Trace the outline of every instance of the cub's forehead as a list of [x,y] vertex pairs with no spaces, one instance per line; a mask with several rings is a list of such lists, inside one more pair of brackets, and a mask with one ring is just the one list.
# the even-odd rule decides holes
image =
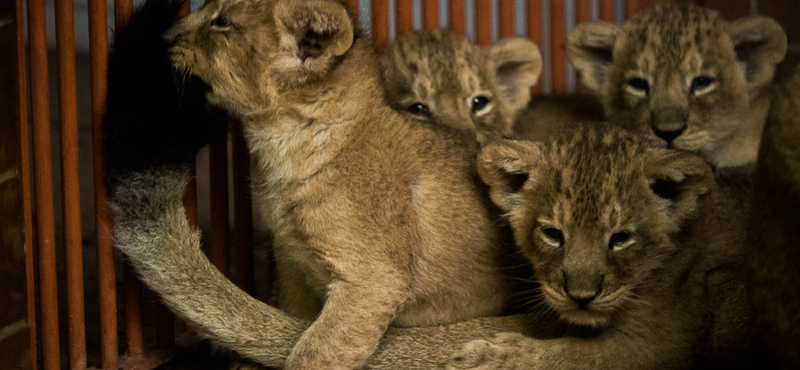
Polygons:
[[482,72],[481,68],[485,65],[484,55],[478,47],[470,42],[466,37],[451,32],[435,30],[437,31],[418,31],[407,33],[399,37],[389,48],[388,52],[396,66],[404,66],[410,74],[434,80],[453,82],[462,79],[468,75],[476,75]]
[[692,5],[685,4],[681,5],[664,5],[654,7],[636,14],[622,26],[625,34],[623,46],[631,57],[640,59],[645,58],[651,59],[654,64],[674,63],[681,63],[694,54],[706,55],[722,49],[721,45],[724,41],[726,21],[719,13],[713,10]]
[[646,164],[651,151],[656,150],[647,138],[642,135],[626,131],[605,123],[587,123],[577,129],[564,132],[552,142],[544,146],[543,151],[552,169],[557,173],[561,173],[561,183],[566,186],[592,182],[615,182],[623,177],[637,176]]

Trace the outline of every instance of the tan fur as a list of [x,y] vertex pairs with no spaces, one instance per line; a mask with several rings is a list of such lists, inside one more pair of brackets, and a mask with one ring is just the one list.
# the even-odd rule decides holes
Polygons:
[[388,325],[417,326],[434,325],[501,313],[512,289],[505,263],[504,235],[475,172],[473,161],[477,147],[469,135],[408,121],[385,104],[377,61],[368,42],[354,25],[342,4],[330,1],[262,1],[222,0],[208,5],[176,24],[165,36],[174,45],[171,50],[174,65],[210,84],[209,100],[241,119],[254,163],[254,199],[274,235],[282,306],[289,313],[314,320],[293,348],[285,367],[292,369],[351,369],[361,367],[375,350]]
[[502,138],[512,137],[513,132],[513,118],[530,102],[530,90],[540,76],[542,63],[540,52],[536,45],[524,38],[506,38],[483,50],[462,35],[442,30],[409,32],[398,37],[387,49],[381,58],[385,89],[389,104],[397,111],[412,119],[438,124],[474,133],[481,144]]
[[776,365],[782,369],[800,369],[800,285],[800,229],[797,224],[800,219],[800,67],[793,77],[776,88],[774,100],[764,129],[756,172],[753,208],[747,242],[746,254],[750,270],[750,297],[760,333],[760,337],[768,346]]
[[583,82],[601,98],[608,120],[628,128],[647,132],[666,146],[698,152],[717,166],[737,166],[755,162],[760,136],[770,101],[769,88],[775,65],[783,59],[787,46],[785,33],[775,21],[766,17],[747,18],[731,22],[725,21],[715,10],[689,5],[666,5],[651,8],[636,14],[622,26],[599,22],[579,24],[568,36],[567,53],[571,61],[580,72]]
[[741,253],[747,197],[750,193],[749,171],[722,173],[719,187],[715,182],[710,166],[699,157],[685,152],[653,147],[646,139],[599,123],[564,134],[551,145],[518,141],[499,142],[485,147],[478,158],[480,176],[490,185],[491,198],[506,211],[518,245],[533,265],[535,278],[539,281],[545,308],[571,326],[569,335],[555,339],[535,339],[516,333],[500,334],[491,339],[472,342],[451,358],[448,369],[685,369],[693,365],[747,368],[751,353],[749,325],[741,265]]

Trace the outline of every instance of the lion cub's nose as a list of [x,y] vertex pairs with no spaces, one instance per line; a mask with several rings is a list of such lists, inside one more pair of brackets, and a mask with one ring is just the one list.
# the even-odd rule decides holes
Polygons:
[[655,135],[662,139],[666,141],[668,145],[671,145],[673,140],[682,134],[687,128],[685,124],[681,124],[680,126],[674,127],[664,126],[666,127],[659,127],[653,126],[652,128]]
[[572,279],[572,281],[568,281],[565,278],[564,291],[567,296],[575,302],[582,308],[587,305],[599,296],[602,290],[602,284],[603,278],[601,275],[598,279],[591,279],[592,281],[576,279]]

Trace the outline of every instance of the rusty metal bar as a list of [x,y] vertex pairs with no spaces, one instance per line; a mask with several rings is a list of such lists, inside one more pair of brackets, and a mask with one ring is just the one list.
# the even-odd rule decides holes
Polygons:
[[499,33],[501,38],[509,37],[515,35],[515,7],[514,0],[500,0],[498,7],[499,15]]
[[234,223],[234,253],[236,266],[234,278],[234,283],[245,291],[252,294],[254,290],[253,241],[253,220],[250,181],[250,159],[245,140],[243,136],[241,124],[233,125],[232,136],[232,156]]
[[26,57],[23,0],[15,0],[16,4],[15,20],[16,24],[17,54],[19,105],[20,161],[20,173],[22,184],[23,219],[25,234],[25,260],[27,304],[27,317],[29,328],[31,365],[32,369],[38,369],[37,332],[35,271],[34,262],[33,237],[34,233],[32,209],[31,179],[30,168],[31,164],[30,153],[30,144],[28,114]]
[[123,269],[125,300],[126,335],[127,355],[133,357],[138,357],[143,355],[144,346],[142,316],[142,297],[143,287],[130,263],[126,262]]
[[191,177],[183,197],[183,202],[188,222],[191,227],[196,229],[198,226],[198,211],[197,198],[198,194],[196,174],[196,167],[193,167],[191,171]]
[[[592,20],[592,0],[576,0],[576,22],[579,23],[586,22]],[[576,91],[580,93],[587,93],[589,91],[579,78],[578,78],[576,82]]]
[[209,181],[211,237],[211,260],[218,270],[228,277],[229,274],[229,219],[228,196],[228,142],[227,137],[223,136],[209,144]]
[[62,183],[64,234],[66,265],[67,308],[69,369],[74,370],[83,370],[87,367],[86,350],[84,296],[80,202],[80,188],[77,98],[77,87],[74,34],[73,5],[72,0],[55,0],[57,54],[58,105],[61,145]]
[[428,30],[438,29],[440,27],[439,16],[439,5],[438,0],[423,0],[423,29]]
[[616,4],[616,0],[600,0],[600,19],[606,22],[615,23],[616,19],[616,10],[615,8]]
[[479,46],[484,47],[492,45],[492,21],[493,17],[491,0],[476,0],[475,5],[476,35],[476,41]]
[[[542,0],[528,0],[526,4],[527,5],[526,14],[527,33],[529,39],[541,48],[544,44],[543,29]],[[542,79],[540,77],[540,82],[535,85],[532,90],[534,94],[541,94],[544,90],[544,84]],[[543,71],[543,73],[548,73],[547,71]]]
[[112,224],[108,209],[108,191],[105,180],[104,161],[102,146],[103,128],[102,124],[105,107],[108,51],[107,22],[107,4],[105,0],[88,0],[89,24],[91,99],[92,140],[96,236],[99,319],[100,339],[100,363],[102,369],[116,369],[118,364],[117,304],[116,299],[116,271],[113,246]]
[[396,1],[396,14],[397,36],[401,35],[404,33],[409,32],[413,30],[413,12],[412,1]]
[[553,93],[564,93],[568,91],[567,72],[567,64],[566,55],[564,47],[566,39],[566,4],[566,0],[554,0],[551,2],[550,15],[550,33],[551,69]]
[[389,36],[388,0],[371,0],[372,7],[371,11],[372,19],[372,28],[373,42],[376,48],[381,49],[385,48],[388,42]]
[[466,33],[466,18],[465,1],[450,0],[449,3],[449,29],[460,34],[465,35]]
[[114,22],[115,31],[118,31],[124,28],[128,21],[131,15],[133,8],[132,0],[114,0],[115,24]]
[[170,310],[164,304],[160,302],[156,302],[155,316],[156,332],[156,344],[159,350],[168,350],[173,348],[175,344],[175,321],[174,316]]
[[48,84],[46,26],[45,2],[36,0],[27,0],[30,62],[31,106],[33,130],[33,144],[35,209],[38,256],[39,286],[41,310],[41,327],[43,370],[60,370],[60,356],[58,322],[58,309],[56,275],[55,239],[53,212],[53,195]]
[[349,10],[353,16],[358,17],[359,13],[359,0],[348,0],[347,2]]

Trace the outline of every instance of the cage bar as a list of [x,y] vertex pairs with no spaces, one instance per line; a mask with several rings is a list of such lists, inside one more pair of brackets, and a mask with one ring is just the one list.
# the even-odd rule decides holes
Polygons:
[[233,188],[234,252],[236,268],[233,277],[234,283],[242,289],[250,294],[254,293],[253,236],[253,220],[250,183],[250,159],[245,140],[243,134],[241,124],[235,124],[232,133],[231,147],[232,157]]
[[550,33],[551,69],[553,93],[565,93],[568,91],[566,55],[564,48],[566,40],[567,27],[566,26],[566,0],[554,0],[551,2],[550,23]]
[[498,5],[499,19],[499,36],[502,38],[510,37],[516,34],[515,25],[515,7],[514,0],[500,0]]
[[43,1],[29,0],[27,5],[30,64],[31,105],[33,132],[33,154],[36,230],[38,254],[39,292],[42,353],[43,369],[48,370],[60,370],[60,362],[56,270],[53,191],[50,134],[47,57],[45,5]]
[[[528,38],[534,43],[541,48],[544,44],[543,27],[542,0],[528,0],[526,4],[527,6],[526,13],[526,22]],[[535,84],[532,90],[534,94],[541,94],[544,90],[544,84],[541,78],[539,83]],[[544,70],[543,73],[547,73]]]
[[[607,0],[605,1],[600,1],[600,17],[603,21],[612,23],[616,23],[616,0]],[[621,0],[619,1],[625,1]]]
[[24,238],[26,249],[25,257],[27,304],[27,319],[29,327],[31,366],[34,370],[39,368],[37,350],[38,328],[36,312],[36,297],[34,245],[33,237],[34,233],[32,207],[33,203],[31,191],[31,177],[30,168],[31,164],[30,151],[29,118],[28,113],[26,53],[25,40],[25,28],[23,0],[16,0],[16,6],[15,21],[16,25],[15,34],[17,41],[17,54],[19,105],[20,163],[20,173],[22,184],[21,188],[23,209],[23,219],[25,234]]
[[397,34],[398,36],[402,34],[413,30],[413,21],[414,17],[413,12],[412,1],[408,0],[409,1],[396,1],[396,16]]
[[116,298],[116,280],[111,219],[108,210],[108,190],[105,181],[105,172],[102,146],[103,126],[103,118],[107,88],[106,84],[108,55],[107,18],[107,5],[105,0],[88,0],[89,23],[91,98],[92,141],[96,236],[98,297],[100,341],[100,366],[104,369],[113,369],[118,367],[117,307]]
[[475,5],[476,37],[476,43],[483,48],[492,44],[492,20],[495,16],[492,12],[492,0],[476,0]]
[[373,41],[376,48],[383,49],[387,45],[389,38],[388,0],[371,0],[372,29]]
[[423,29],[427,30],[431,30],[438,29],[440,26],[439,17],[440,19],[439,9],[439,5],[438,0],[423,0],[423,16]]
[[466,33],[466,14],[465,5],[464,1],[449,1],[449,6],[448,10],[449,16],[449,21],[448,28],[453,31],[463,35],[467,34]]
[[209,177],[211,241],[211,260],[215,267],[227,277],[229,274],[229,245],[228,241],[229,235],[228,186],[228,142],[227,137],[223,136],[209,144]]
[[347,2],[350,12],[357,18],[359,14],[359,0],[348,0]]

